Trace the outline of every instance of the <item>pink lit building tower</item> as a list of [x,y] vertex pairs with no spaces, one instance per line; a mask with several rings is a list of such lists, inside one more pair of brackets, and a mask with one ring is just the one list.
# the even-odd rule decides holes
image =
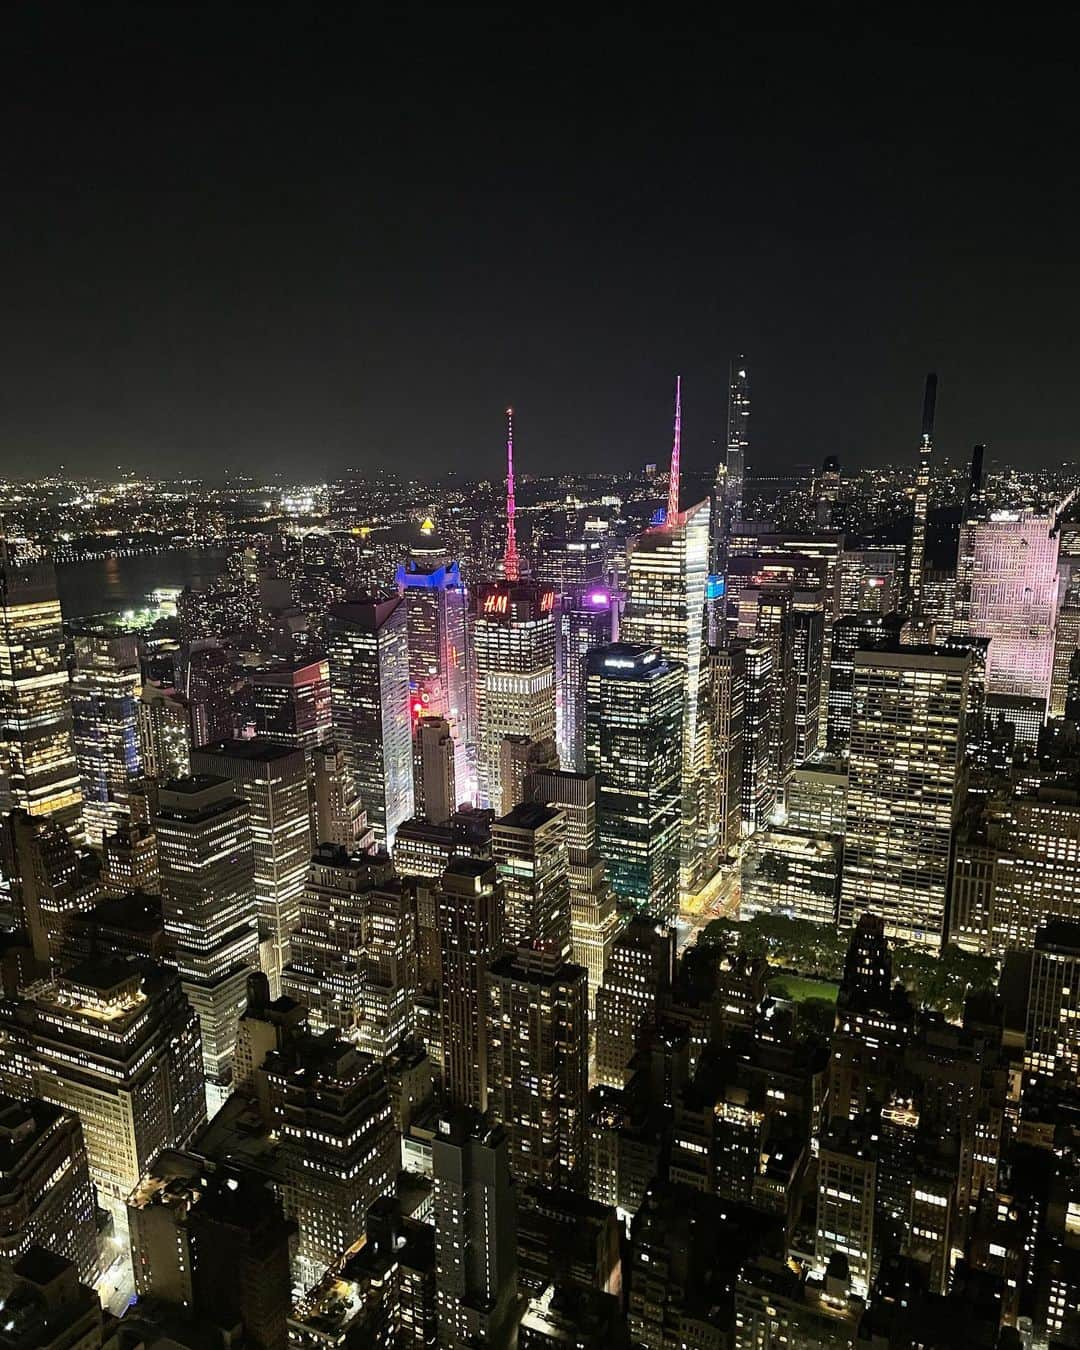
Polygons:
[[519,581],[519,561],[517,549],[515,517],[516,511],[513,460],[513,408],[507,408],[507,498],[506,502],[507,524],[507,536],[504,557],[504,576],[507,581]]

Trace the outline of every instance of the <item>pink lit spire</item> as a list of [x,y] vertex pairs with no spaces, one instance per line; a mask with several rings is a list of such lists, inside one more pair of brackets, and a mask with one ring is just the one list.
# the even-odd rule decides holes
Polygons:
[[516,543],[514,475],[513,466],[513,408],[507,408],[507,500],[506,504],[507,522],[507,534],[504,558],[504,575],[507,580],[514,581],[519,580],[519,561]]
[[673,446],[672,450],[667,513],[667,523],[675,524],[679,515],[680,476],[681,405],[681,376],[676,377],[676,386]]

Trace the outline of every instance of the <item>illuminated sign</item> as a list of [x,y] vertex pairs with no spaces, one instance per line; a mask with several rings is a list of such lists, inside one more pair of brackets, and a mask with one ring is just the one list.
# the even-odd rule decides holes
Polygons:
[[540,613],[549,613],[553,610],[555,594],[554,590],[550,589],[542,592],[540,599]]
[[505,594],[491,593],[486,596],[482,603],[482,612],[486,615],[504,615],[508,612],[509,597]]

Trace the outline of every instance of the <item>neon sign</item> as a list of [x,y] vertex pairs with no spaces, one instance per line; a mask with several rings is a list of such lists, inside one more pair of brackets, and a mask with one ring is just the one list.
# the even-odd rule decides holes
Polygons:
[[491,593],[485,597],[482,607],[484,615],[503,615],[507,614],[509,597],[505,594]]

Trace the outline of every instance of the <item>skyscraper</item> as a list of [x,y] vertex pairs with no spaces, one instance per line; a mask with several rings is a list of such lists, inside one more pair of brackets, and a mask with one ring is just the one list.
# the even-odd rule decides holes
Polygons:
[[374,833],[368,825],[367,816],[344,751],[338,745],[328,744],[313,750],[312,816],[313,826],[313,846],[325,843],[338,845],[352,851],[374,846]]
[[493,1350],[507,1350],[515,1339],[517,1290],[516,1204],[510,1178],[506,1130],[472,1113],[458,1112],[440,1118],[433,1142],[434,1208],[439,1345],[447,1350],[468,1350],[479,1343]]
[[771,715],[775,706],[774,688],[777,681],[772,644],[756,639],[747,644],[745,650],[745,696],[741,798],[743,831],[749,833],[765,828],[776,805],[778,792],[776,769],[778,729]]
[[66,921],[72,913],[89,911],[101,893],[101,878],[89,867],[56,817],[44,816],[33,817],[23,810],[15,810],[2,819],[0,834],[0,861],[11,886],[11,896],[16,922],[29,938],[33,955],[41,974],[48,974],[51,960],[59,960]]
[[234,733],[232,698],[233,675],[231,655],[216,640],[197,640],[182,650],[183,691],[187,700],[191,722],[191,744],[195,747],[232,737]]
[[875,611],[841,616],[833,625],[831,657],[827,692],[826,747],[830,754],[846,754],[850,742],[854,675],[854,653],[859,648],[871,647],[885,640],[898,642],[900,633],[899,615],[883,615]]
[[681,666],[664,658],[657,647],[619,643],[590,653],[587,663],[586,758],[588,771],[596,775],[598,789],[597,812],[601,853],[608,862],[610,881],[617,895],[661,917],[672,918],[678,911],[679,896],[680,777],[684,739],[682,732],[685,674]]
[[523,581],[485,583],[478,589],[472,621],[472,646],[475,676],[478,794],[480,806],[498,809],[502,802],[501,749],[506,736],[524,736],[535,742],[555,738],[555,662],[553,612],[555,597],[554,589]]
[[191,721],[186,701],[177,691],[148,683],[143,686],[136,711],[140,745],[140,755],[145,775],[160,781],[189,775],[192,740]]
[[1028,997],[1024,1065],[1027,1072],[1075,1086],[1080,1070],[1080,922],[1051,918],[1038,931],[1035,937]]
[[23,569],[9,564],[5,543],[0,568],[0,783],[6,785],[3,809],[21,808],[33,816],[55,816],[62,827],[79,834],[82,802],[73,738],[73,727],[61,610],[53,566],[44,562]]
[[462,800],[473,800],[475,793],[475,774],[469,750],[474,734],[470,721],[471,704],[468,680],[467,627],[467,595],[457,562],[445,557],[413,556],[397,569],[396,581],[406,607],[408,639],[410,696],[415,715],[441,717],[448,722],[455,749],[455,774]]
[[586,658],[589,651],[617,640],[618,610],[611,591],[596,584],[576,587],[560,597],[556,614],[557,712],[557,741],[560,764],[566,769],[580,771],[584,768]]
[[136,706],[142,683],[136,641],[131,637],[78,636],[75,640],[76,667],[71,686],[74,739],[84,801],[84,822],[88,838],[95,847],[101,846],[103,836],[112,833],[129,818],[129,792],[131,784],[142,775],[142,768]]
[[406,605],[401,596],[371,598],[331,607],[326,627],[333,702],[334,730],[356,782],[377,842],[391,848],[398,825],[413,815],[412,728],[409,687],[409,664]]
[[277,741],[298,746],[308,752],[330,740],[332,733],[332,707],[328,661],[321,660],[284,662],[253,671],[251,679],[255,734]]
[[640,1032],[654,1016],[659,1002],[670,990],[675,970],[675,929],[642,914],[633,918],[615,942],[596,1002],[596,1044],[597,1076],[600,1083],[621,1088],[627,1080],[629,1063],[637,1047]]
[[715,816],[717,828],[716,847],[719,861],[733,858],[741,836],[743,763],[745,739],[746,677],[746,648],[742,643],[724,647],[710,649],[707,660],[705,707],[710,723],[711,760],[716,792]]
[[571,950],[571,922],[565,816],[559,809],[528,802],[520,804],[493,823],[491,841],[492,859],[503,887],[506,943],[511,947],[534,946],[567,961]]
[[438,930],[440,941],[440,992],[444,1090],[450,1103],[483,1111],[487,1108],[487,988],[489,968],[505,949],[502,887],[493,864],[484,860],[458,859],[451,862],[442,877],[436,897]]
[[971,655],[950,655],[936,648],[914,646],[855,651],[852,722],[843,868],[839,920],[841,927],[851,927],[866,909],[883,916],[889,936],[936,946],[942,941],[953,831],[959,819],[964,793],[963,739]]
[[433,824],[444,824],[456,810],[457,802],[456,777],[456,747],[451,732],[450,724],[444,717],[422,715],[416,723],[414,741],[414,802],[416,814],[423,817]]
[[200,1018],[205,1077],[216,1106],[228,1095],[239,1017],[244,1008],[248,975],[258,964],[258,938],[251,811],[234,783],[209,775],[168,781],[162,786],[155,826],[158,839],[164,925],[186,996]]
[[937,375],[932,373],[926,376],[918,466],[913,504],[912,533],[908,558],[904,610],[911,624],[917,629],[922,621],[922,586],[925,561],[926,535],[937,384]]

